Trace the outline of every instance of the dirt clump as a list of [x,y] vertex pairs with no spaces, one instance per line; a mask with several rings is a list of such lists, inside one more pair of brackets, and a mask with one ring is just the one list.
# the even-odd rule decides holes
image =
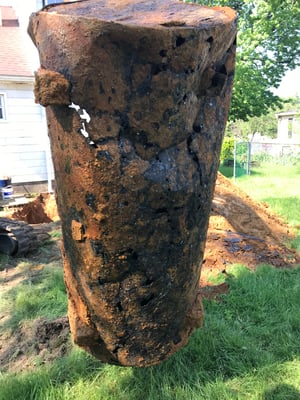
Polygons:
[[51,222],[59,220],[56,203],[54,195],[49,193],[42,193],[33,200],[26,204],[21,207],[23,208],[16,208],[10,217],[13,219],[24,221],[30,224],[50,223]]
[[70,331],[69,326],[68,317],[62,317],[51,321],[44,319],[40,319],[33,321],[27,321],[22,324],[15,330],[13,335],[6,338],[5,345],[0,346],[0,371],[3,372],[7,370],[14,371],[30,370],[38,364],[42,364],[53,361],[63,356],[69,352],[71,348]]

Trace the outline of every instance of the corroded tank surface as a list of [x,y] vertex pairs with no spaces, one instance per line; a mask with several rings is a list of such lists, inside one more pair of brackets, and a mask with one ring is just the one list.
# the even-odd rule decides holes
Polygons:
[[30,17],[29,32],[39,51],[41,67],[36,74],[35,100],[46,107],[55,173],[58,207],[63,229],[65,281],[69,300],[69,317],[74,342],[105,362],[123,365],[145,366],[160,363],[185,344],[194,328],[201,325],[203,315],[198,286],[211,204],[219,161],[219,156],[230,100],[234,70],[236,15],[230,8],[212,8],[170,0],[136,1],[88,0],[49,6]]

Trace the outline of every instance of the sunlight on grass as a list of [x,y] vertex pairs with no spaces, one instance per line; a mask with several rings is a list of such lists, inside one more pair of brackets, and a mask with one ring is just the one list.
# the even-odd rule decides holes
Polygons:
[[274,211],[286,219],[292,225],[299,225],[300,229],[300,187],[299,183],[300,179],[300,170],[299,166],[276,166],[266,164],[257,169],[260,174],[256,174],[256,169],[251,176],[244,176],[236,179],[236,184],[252,197],[262,202],[267,202]]
[[66,291],[63,279],[63,272],[62,267],[50,264],[45,267],[38,264],[34,265],[24,262],[19,265],[19,270],[23,272],[24,278],[17,286],[12,288],[8,291],[1,295],[0,311],[5,309],[10,311],[10,318],[1,329],[15,329],[21,321],[25,320],[34,319],[39,317],[54,318],[67,314],[67,306]]

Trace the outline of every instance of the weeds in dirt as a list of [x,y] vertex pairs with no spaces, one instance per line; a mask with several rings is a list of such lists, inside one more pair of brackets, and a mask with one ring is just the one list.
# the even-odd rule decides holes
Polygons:
[[60,239],[62,238],[62,233],[60,229],[56,229],[58,230],[54,230],[51,232],[50,233],[51,238]]
[[269,266],[262,266],[253,272],[242,266],[234,266],[225,279],[231,290],[221,297],[221,301],[210,300],[205,302],[206,315],[203,328],[197,330],[190,339],[189,344],[161,365],[142,369],[117,367],[102,364],[78,349],[74,349],[70,354],[46,366],[37,368],[34,372],[18,374],[3,374],[0,378],[0,400],[22,400],[26,399],[39,400],[102,400],[177,400],[224,400],[247,399],[251,400],[290,399],[300,399],[300,268],[290,269],[276,269]]

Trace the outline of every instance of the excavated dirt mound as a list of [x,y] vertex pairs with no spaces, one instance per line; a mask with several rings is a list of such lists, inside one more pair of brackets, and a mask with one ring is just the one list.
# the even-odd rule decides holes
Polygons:
[[299,263],[300,259],[296,252],[288,248],[285,244],[294,237],[290,227],[283,222],[278,216],[271,212],[266,205],[259,203],[253,200],[246,194],[222,175],[219,173],[216,185],[207,238],[206,249],[201,282],[205,285],[205,278],[208,273],[217,273],[222,272],[226,273],[226,268],[232,264],[241,263],[253,269],[258,265],[267,263],[277,267],[289,267]]
[[24,221],[30,224],[50,223],[51,222],[59,220],[56,203],[54,195],[47,193],[43,193],[30,202],[17,209],[12,213],[11,218],[22,221]]

